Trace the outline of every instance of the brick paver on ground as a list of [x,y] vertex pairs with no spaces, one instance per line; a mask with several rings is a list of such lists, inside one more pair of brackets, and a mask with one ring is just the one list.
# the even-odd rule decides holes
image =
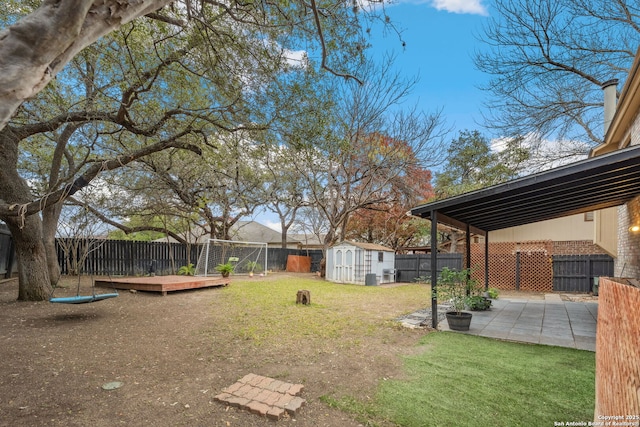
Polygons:
[[223,389],[221,393],[215,396],[215,400],[231,406],[242,408],[258,415],[265,416],[271,419],[278,420],[287,413],[294,415],[305,404],[305,400],[299,397],[305,387],[300,384],[293,384],[251,373],[246,375],[235,383]]

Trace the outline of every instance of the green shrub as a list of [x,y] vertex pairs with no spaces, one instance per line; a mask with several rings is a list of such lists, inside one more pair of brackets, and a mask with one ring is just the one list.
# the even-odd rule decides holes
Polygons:
[[444,267],[439,275],[436,290],[438,301],[450,301],[453,309],[458,315],[466,308],[466,303],[467,295],[471,294],[475,294],[475,290],[478,288],[477,281],[471,278],[471,271],[467,269],[459,270],[461,271],[454,270]]
[[194,264],[190,263],[188,264],[180,267],[177,274],[182,275],[193,276],[195,273],[195,268]]
[[470,310],[475,311],[483,311],[487,310],[491,307],[492,301],[482,296],[477,295],[473,295],[466,298],[466,305]]

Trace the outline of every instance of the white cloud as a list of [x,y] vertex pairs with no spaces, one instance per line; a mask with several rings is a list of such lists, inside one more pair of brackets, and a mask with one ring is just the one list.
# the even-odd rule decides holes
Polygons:
[[304,67],[306,63],[307,55],[307,51],[303,50],[294,51],[292,50],[287,50],[284,55],[288,64],[295,67]]
[[476,14],[485,16],[489,15],[486,7],[482,4],[482,0],[430,0],[431,5],[438,10],[441,10],[453,13],[464,14]]

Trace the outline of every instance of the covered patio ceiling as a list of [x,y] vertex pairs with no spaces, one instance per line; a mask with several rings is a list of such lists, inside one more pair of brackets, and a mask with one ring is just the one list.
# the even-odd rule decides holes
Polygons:
[[604,155],[587,159],[494,186],[416,207],[410,211],[412,215],[430,219],[433,213],[437,211],[437,221],[464,230],[468,225],[472,232],[483,235],[490,231],[597,210],[620,205],[640,194],[640,146],[633,146]]
[[[487,235],[490,231],[572,215],[621,205],[640,194],[640,146],[634,146],[609,153],[494,186],[416,207],[410,211],[411,215],[431,219],[431,242],[437,241],[437,224],[442,223],[466,231],[467,268],[470,262],[470,233],[485,235],[485,288],[489,287],[489,240]],[[437,268],[431,268],[431,281],[434,291],[432,297],[432,327],[437,329]],[[431,251],[431,266],[437,266],[437,251]]]

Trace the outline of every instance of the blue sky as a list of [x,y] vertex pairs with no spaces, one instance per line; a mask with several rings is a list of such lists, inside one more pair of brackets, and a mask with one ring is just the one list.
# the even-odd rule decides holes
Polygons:
[[[429,113],[441,109],[447,126],[453,128],[449,139],[453,139],[462,130],[479,130],[489,137],[481,125],[482,119],[481,112],[484,94],[478,87],[487,81],[488,77],[475,69],[473,62],[473,53],[482,46],[477,38],[487,20],[489,13],[487,0],[433,0],[413,1],[402,0],[398,3],[387,7],[387,12],[391,19],[402,32],[401,36],[407,46],[403,48],[397,35],[390,33],[385,36],[379,31],[372,31],[373,57],[382,58],[385,53],[392,53],[396,55],[395,66],[399,72],[408,77],[418,76],[419,80],[407,102],[408,106],[418,105],[419,109]],[[266,213],[257,216],[256,221],[280,231],[278,219],[274,214]]]
[[407,46],[403,49],[396,35],[389,34],[385,37],[377,36],[372,39],[374,55],[378,56],[385,52],[395,53],[397,69],[408,76],[419,76],[420,80],[413,91],[410,102],[416,102],[423,111],[430,112],[442,108],[447,124],[455,129],[452,138],[461,130],[467,129],[471,130],[476,129],[483,131],[481,111],[485,94],[477,86],[488,82],[488,76],[475,69],[473,62],[474,52],[483,46],[478,38],[489,15],[488,1],[484,0],[437,0],[409,1],[401,0],[400,3],[388,7],[387,11],[391,18],[403,31],[401,35]]

